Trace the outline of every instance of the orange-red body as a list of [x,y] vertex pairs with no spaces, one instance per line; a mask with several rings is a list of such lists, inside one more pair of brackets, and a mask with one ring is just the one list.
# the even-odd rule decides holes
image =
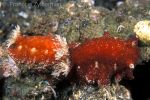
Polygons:
[[[58,60],[59,60],[58,54],[63,47],[62,43],[60,43],[61,41],[57,38],[53,36],[19,36],[14,44],[11,45],[8,50],[9,50],[9,54],[17,61],[25,63],[38,63],[49,64],[53,63]],[[60,58],[63,56],[59,55],[61,56]]]
[[71,49],[71,60],[76,70],[76,73],[78,77],[82,82],[84,81],[90,83],[107,84],[109,84],[112,77],[113,76],[117,77],[115,78],[120,78],[124,76],[129,78],[133,78],[131,66],[137,63],[139,58],[139,50],[135,44],[134,45],[135,41],[128,40],[124,40],[117,38],[112,37],[108,34],[105,34],[103,37],[97,38],[90,40],[86,41],[78,46]]

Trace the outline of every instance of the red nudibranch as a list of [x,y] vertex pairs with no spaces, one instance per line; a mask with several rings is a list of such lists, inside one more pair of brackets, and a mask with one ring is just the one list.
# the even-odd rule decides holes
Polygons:
[[51,36],[19,36],[16,40],[14,44],[13,44],[8,48],[9,52],[9,53],[15,60],[26,63],[41,63],[46,64],[55,63],[55,61],[60,60],[62,57],[67,55],[67,44],[62,40],[60,36],[55,36],[57,37]]
[[[57,77],[61,74],[66,76],[70,70],[70,63],[68,57],[69,56],[68,47],[66,40],[66,39],[58,35],[38,36],[22,36],[17,34],[20,34],[20,28],[18,25],[15,30],[13,30],[11,34],[13,36],[9,36],[12,37],[6,41],[10,44],[8,44],[8,52],[11,57],[18,63],[33,64],[31,65],[37,64],[45,66],[53,70],[51,74],[52,75],[56,77]],[[48,66],[52,64],[51,68]],[[46,67],[42,67],[44,68]]]
[[131,78],[129,79],[133,78],[133,72],[132,72],[134,67],[137,63],[139,59],[139,50],[135,43],[135,41],[129,40],[125,40],[113,37],[112,37],[108,34],[105,33],[104,36],[86,41],[84,43],[77,46],[71,49],[71,59],[72,63],[74,66],[76,71],[77,77],[81,82],[86,82],[92,84],[96,83],[100,85],[104,85],[109,84],[113,76],[116,78],[114,79],[121,79],[122,77]]

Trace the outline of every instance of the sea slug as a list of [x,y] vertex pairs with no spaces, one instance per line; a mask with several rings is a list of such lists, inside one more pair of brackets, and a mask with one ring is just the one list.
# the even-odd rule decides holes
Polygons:
[[[60,73],[64,75],[67,75],[70,68],[69,65],[68,54],[69,56],[68,50],[68,46],[65,38],[61,37],[58,35],[51,35],[53,34],[46,36],[31,36],[15,35],[11,35],[12,39],[8,39],[8,40],[10,43],[8,45],[8,51],[10,56],[18,63],[33,64],[37,65],[40,64],[44,66],[47,66],[52,65],[54,68],[55,66],[53,73],[52,71],[52,75],[57,76],[59,76]],[[15,32],[19,32],[21,31],[17,31],[13,30],[12,34],[18,34]],[[17,30],[21,28],[16,28]],[[14,36],[16,37],[13,37]],[[11,42],[12,41],[14,42]]]
[[91,84],[107,85],[107,84],[111,83],[111,79],[113,78],[113,75],[115,79],[119,80],[123,77],[125,77],[131,79],[133,78],[133,74],[132,72],[140,57],[139,50],[135,43],[137,41],[133,40],[125,40],[113,37],[110,36],[109,33],[105,33],[104,36],[97,38],[92,39],[84,42],[84,43],[77,45],[75,45],[71,51],[71,58],[72,64],[74,67],[75,68],[77,77],[80,81],[81,82],[85,82]]

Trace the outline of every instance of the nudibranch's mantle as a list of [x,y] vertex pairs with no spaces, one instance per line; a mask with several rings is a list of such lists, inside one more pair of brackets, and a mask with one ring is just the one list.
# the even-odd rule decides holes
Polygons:
[[[52,73],[52,75],[57,77],[58,75],[59,77],[60,73],[64,75],[67,75],[70,69],[69,63],[70,65],[70,63],[68,59],[69,54],[68,53],[68,46],[65,38],[61,37],[58,35],[52,36],[54,35],[44,36],[23,36],[19,35],[16,37],[15,37],[12,35],[10,39],[8,39],[9,43],[8,46],[8,50],[9,54],[16,62],[17,63],[34,64],[38,64],[46,66],[51,65],[54,67]],[[14,34],[20,34],[15,32],[20,32],[21,31],[17,31],[13,30],[13,34]],[[18,29],[17,27],[16,29]],[[12,41],[13,39],[13,43]]]
[[59,37],[61,36],[55,36],[57,37],[51,36],[19,36],[14,44],[10,46],[8,50],[9,50],[9,54],[17,61],[23,62],[26,63],[39,63],[48,64],[53,63],[58,60],[60,60],[63,56],[68,55],[67,44]]
[[132,71],[134,67],[134,65],[138,62],[139,56],[139,49],[137,48],[134,40],[124,40],[117,38],[112,37],[107,33],[105,33],[103,37],[97,38],[90,40],[89,40],[78,46],[73,48],[71,51],[71,59],[72,63],[75,67],[77,74],[78,77],[82,82],[85,81],[89,83],[96,83],[106,85],[104,84],[109,84],[112,77],[112,76],[116,76],[114,77],[119,80],[120,79],[124,76],[128,78],[133,78],[133,74]]

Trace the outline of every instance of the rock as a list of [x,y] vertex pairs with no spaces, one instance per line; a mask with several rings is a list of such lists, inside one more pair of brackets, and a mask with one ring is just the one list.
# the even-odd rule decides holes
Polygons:
[[139,39],[145,43],[148,44],[150,44],[150,21],[148,20],[142,20],[144,21],[140,21],[135,25],[134,30],[134,31]]
[[73,90],[73,94],[70,97],[71,100],[132,100],[129,90],[127,90],[124,86],[118,85],[111,85],[113,86],[108,86],[97,88],[95,88],[91,86],[86,86],[78,88],[76,88]]

